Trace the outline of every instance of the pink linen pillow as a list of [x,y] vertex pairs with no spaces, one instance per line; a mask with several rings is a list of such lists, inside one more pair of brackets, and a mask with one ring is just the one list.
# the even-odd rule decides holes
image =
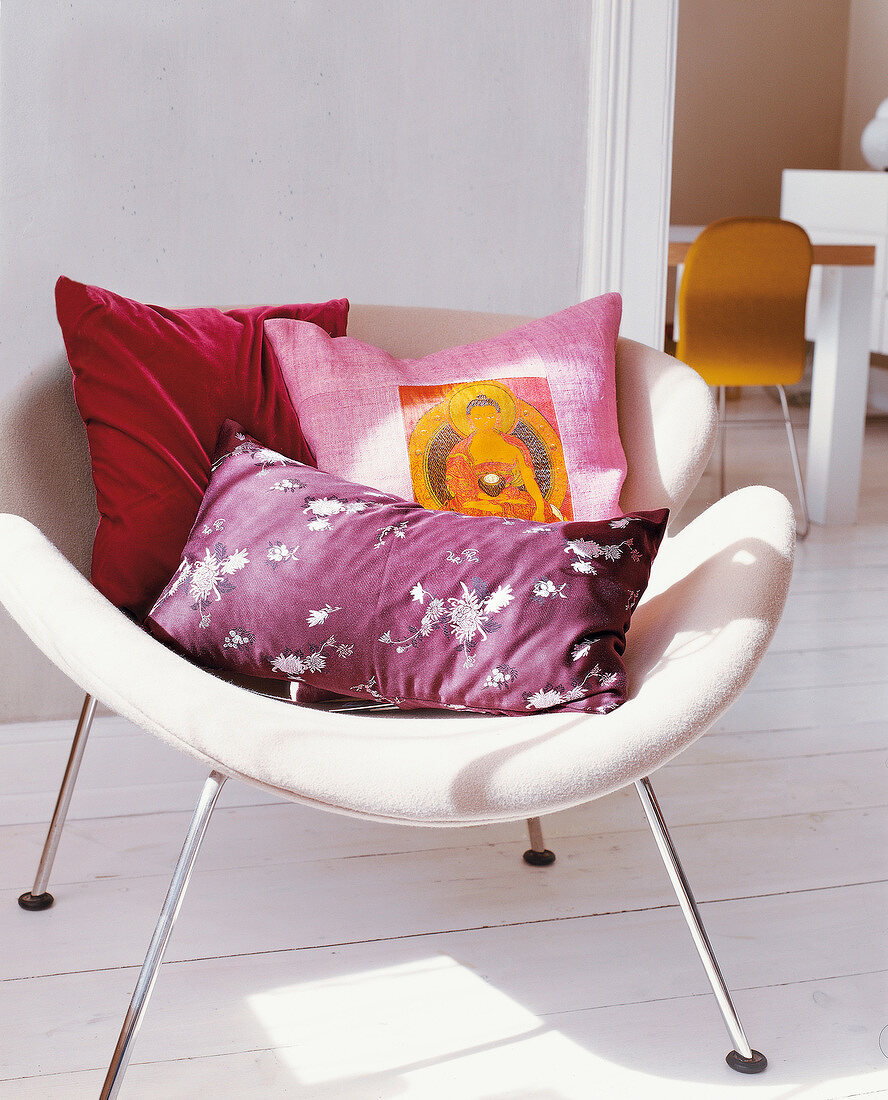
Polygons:
[[222,430],[210,482],[178,568],[148,616],[145,626],[157,637],[201,665],[245,676],[298,681],[299,687],[392,703],[401,708],[454,708],[501,714],[524,714],[555,708],[605,713],[626,700],[623,653],[631,615],[648,582],[650,566],[666,528],[666,510],[604,520],[545,524],[495,516],[471,517],[447,511],[434,511],[296,462],[267,449],[227,421]]
[[318,304],[262,306],[224,311],[212,308],[172,309],[140,303],[107,290],[60,277],[56,286],[57,313],[74,378],[74,395],[87,432],[99,517],[92,558],[91,581],[111,602],[139,618],[147,611],[176,565],[208,481],[211,459],[221,425],[228,416],[288,453],[309,457],[275,357],[264,339],[262,324],[267,317],[299,318],[339,336],[345,333],[348,304],[344,299]]
[[627,467],[618,431],[615,383],[615,351],[621,313],[621,296],[608,293],[484,341],[441,351],[417,360],[399,360],[380,349],[348,337],[333,340],[314,327],[293,320],[271,319],[264,322],[268,341],[274,349],[306,439],[320,468],[417,502],[428,508],[545,521],[606,518],[620,514],[619,497]]

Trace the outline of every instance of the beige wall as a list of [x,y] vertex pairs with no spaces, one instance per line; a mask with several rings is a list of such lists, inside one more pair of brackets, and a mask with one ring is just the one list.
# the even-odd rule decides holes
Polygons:
[[869,169],[860,152],[860,136],[865,125],[873,116],[878,105],[888,97],[888,3],[884,0],[851,0],[850,22],[847,55],[848,59],[844,106],[840,164],[843,169],[856,170]]
[[[743,215],[778,215],[782,168],[839,168],[850,0],[691,0],[680,0],[674,142],[672,222],[683,224],[704,224],[722,216]],[[859,7],[880,9],[883,59],[888,31],[888,3],[884,0],[868,0]],[[874,37],[869,30],[857,37]]]

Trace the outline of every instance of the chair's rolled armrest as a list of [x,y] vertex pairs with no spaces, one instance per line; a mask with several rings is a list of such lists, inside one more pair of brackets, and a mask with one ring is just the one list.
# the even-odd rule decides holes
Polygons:
[[35,644],[68,677],[107,706],[170,743],[211,764],[215,759],[174,735],[170,711],[209,713],[224,704],[226,693],[239,691],[166,649],[102,596],[33,524],[17,515],[0,513],[0,602]]

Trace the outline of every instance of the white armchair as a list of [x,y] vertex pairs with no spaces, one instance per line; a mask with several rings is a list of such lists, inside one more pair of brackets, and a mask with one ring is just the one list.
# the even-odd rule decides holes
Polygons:
[[[538,818],[635,784],[734,1045],[726,1060],[740,1072],[764,1070],[767,1059],[751,1048],[732,1004],[653,793],[649,775],[701,736],[743,690],[767,647],[781,612],[792,570],[795,518],[785,497],[757,486],[732,493],[664,542],[654,563],[650,585],[632,620],[625,657],[629,683],[629,701],[606,716],[548,713],[518,719],[445,712],[338,712],[297,706],[225,683],[165,649],[104,599],[83,576],[94,519],[83,435],[70,413],[70,392],[57,369],[24,385],[3,416],[5,478],[0,519],[0,601],[48,658],[88,694],[34,889],[28,895],[39,909],[96,699],[205,765],[210,773],[176,868],[109,1070],[102,1097],[116,1096],[206,827],[223,783],[231,777],[318,808],[382,821],[434,826],[529,820],[533,854],[548,861]],[[676,514],[697,482],[715,439],[716,413],[708,388],[696,373],[663,353],[620,339],[617,356],[618,418],[629,470],[620,501],[626,511],[669,507]],[[353,306],[348,332],[405,358],[504,332],[523,319],[449,311]],[[35,475],[32,462],[42,463],[41,432],[53,432],[54,459]]]

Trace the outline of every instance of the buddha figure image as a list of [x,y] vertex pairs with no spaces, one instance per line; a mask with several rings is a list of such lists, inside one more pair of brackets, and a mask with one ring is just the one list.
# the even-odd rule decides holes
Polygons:
[[[560,440],[556,429],[537,408],[521,398],[502,379],[453,384],[424,391],[402,391],[402,402],[418,396],[425,408],[409,433],[411,474],[417,501],[428,507],[479,516],[492,515],[549,523],[571,517],[570,497]],[[531,385],[545,385],[545,380],[533,379]],[[513,382],[530,389],[524,379]]]
[[482,393],[475,396],[465,405],[465,416],[470,432],[454,446],[446,461],[446,485],[451,498],[448,509],[471,515],[493,514],[542,522],[553,521],[556,516],[552,508],[545,500],[536,479],[530,451],[520,439],[503,431],[501,406],[492,398]]

